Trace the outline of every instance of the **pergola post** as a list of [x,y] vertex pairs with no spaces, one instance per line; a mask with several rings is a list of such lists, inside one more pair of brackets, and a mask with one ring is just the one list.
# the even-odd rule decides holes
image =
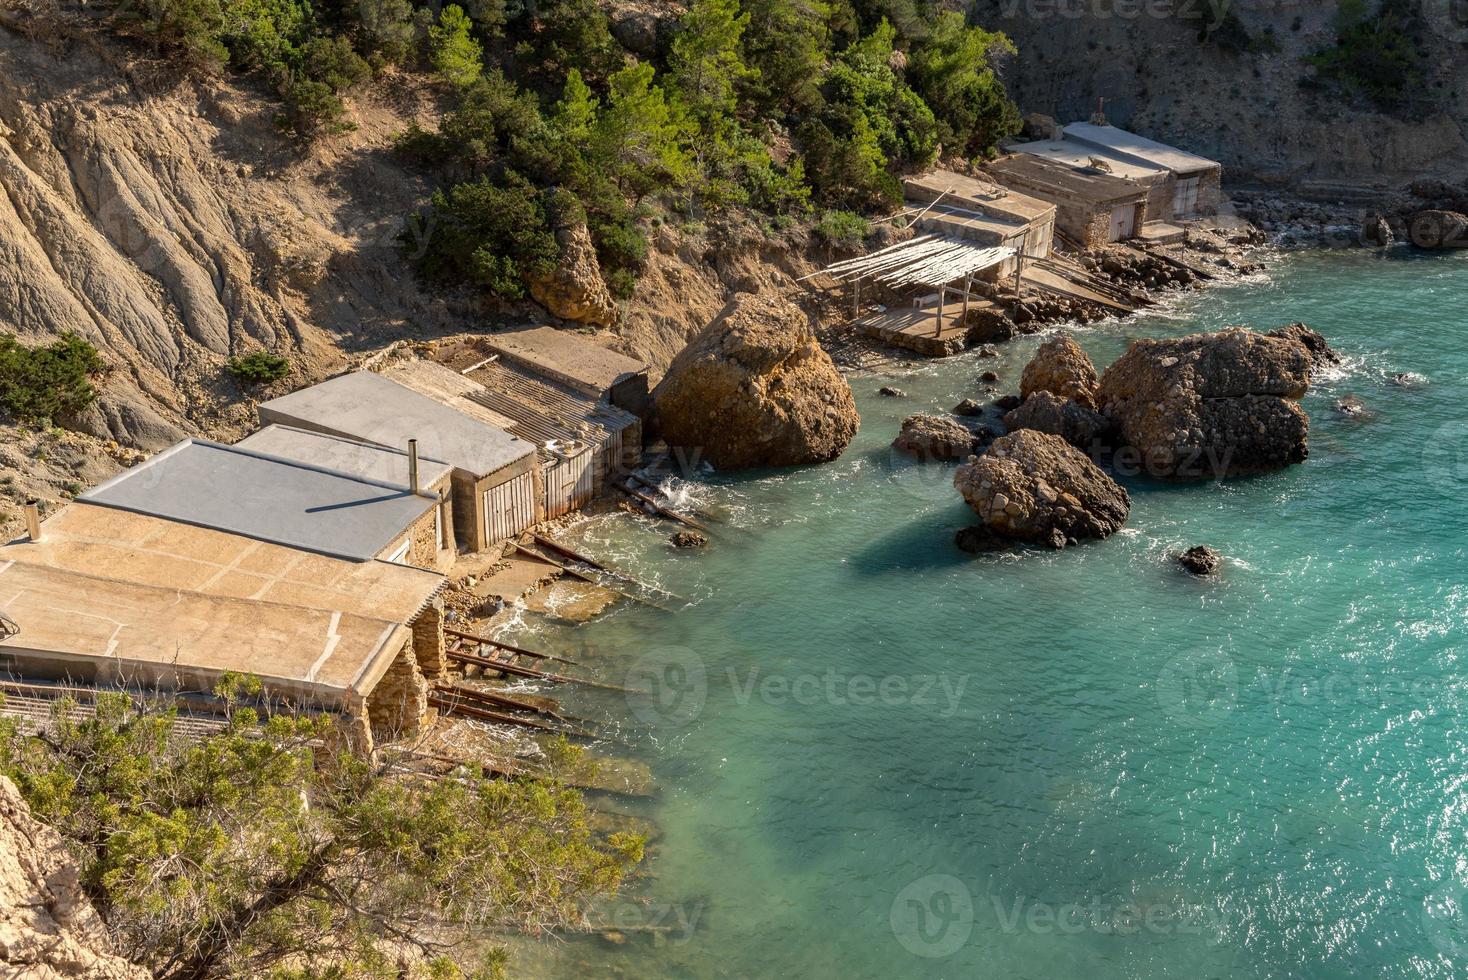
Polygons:
[[853,281],[853,320],[859,316],[860,304],[860,285],[861,279],[858,275]]
[[943,323],[944,304],[946,289],[946,283],[939,286],[939,291],[937,309],[937,316],[935,330],[935,337],[940,337]]
[[964,291],[962,311],[961,323],[966,325],[970,306],[972,275],[966,275],[964,282]]

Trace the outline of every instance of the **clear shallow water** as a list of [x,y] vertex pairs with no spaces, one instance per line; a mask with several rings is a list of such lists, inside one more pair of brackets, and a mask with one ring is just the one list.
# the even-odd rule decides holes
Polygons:
[[[1311,460],[1286,472],[1224,484],[1174,486],[1130,478],[1133,512],[1123,535],[1063,552],[971,559],[950,543],[969,518],[944,465],[919,465],[887,450],[903,416],[981,396],[978,372],[993,367],[1012,391],[1039,338],[1012,342],[997,362],[967,357],[853,379],[864,426],[842,459],[823,468],[697,479],[691,492],[732,517],[704,553],[671,552],[665,526],[601,517],[580,529],[587,546],[699,602],[676,615],[635,607],[541,642],[590,647],[608,670],[660,695],[631,705],[586,694],[575,707],[622,720],[623,752],[648,760],[663,789],[642,812],[662,828],[636,903],[609,906],[608,921],[630,927],[621,945],[594,939],[521,951],[516,962],[525,975],[660,977],[1448,977],[1468,973],[1468,671],[1468,411],[1468,257],[1321,251],[1284,257],[1267,279],[1185,296],[1173,313],[1091,328],[1077,336],[1102,367],[1134,337],[1306,320],[1350,358],[1347,370],[1311,390]],[[1176,572],[1169,552],[1198,542],[1217,546],[1229,559],[1221,580],[1204,583]],[[1349,391],[1373,410],[1367,422],[1343,418],[1330,406]],[[1396,388],[1386,378],[1408,369],[1430,378],[1425,388]],[[876,396],[887,382],[908,390],[906,401]]]

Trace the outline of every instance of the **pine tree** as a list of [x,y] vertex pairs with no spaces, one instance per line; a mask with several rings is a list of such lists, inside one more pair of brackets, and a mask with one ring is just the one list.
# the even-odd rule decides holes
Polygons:
[[747,0],[745,7],[749,22],[743,37],[746,59],[760,73],[751,86],[756,101],[767,110],[778,109],[793,113],[810,109],[819,103],[821,79],[825,69],[829,38],[828,24],[832,8],[823,0]]
[[692,164],[685,147],[690,134],[690,126],[681,113],[668,101],[662,88],[653,83],[655,74],[652,64],[635,63],[611,76],[607,106],[598,119],[595,138],[600,156],[614,172],[619,186],[637,199],[662,186],[678,187],[686,184],[693,174]]
[[596,121],[599,104],[590,89],[585,83],[579,70],[572,68],[568,74],[561,98],[555,106],[552,120],[557,132],[561,137],[583,151],[587,151]]
[[738,15],[738,0],[698,0],[680,22],[680,29],[673,42],[669,62],[673,85],[706,132],[717,132],[724,121],[732,118],[737,110],[737,86],[757,75],[741,60],[740,40],[750,19],[748,14]]
[[482,70],[482,50],[479,44],[470,34],[472,23],[462,8],[450,3],[442,11],[438,25],[429,28],[429,45],[432,64],[444,79],[457,88],[464,89],[474,84],[480,77]]

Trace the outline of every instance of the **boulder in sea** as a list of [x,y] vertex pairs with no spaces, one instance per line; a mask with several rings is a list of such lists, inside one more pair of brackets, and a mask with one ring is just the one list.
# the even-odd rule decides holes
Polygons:
[[1342,362],[1341,356],[1330,347],[1324,336],[1300,321],[1268,331],[1267,336],[1290,340],[1304,347],[1310,358],[1312,375],[1326,367],[1338,365]]
[[1102,448],[1110,429],[1110,423],[1106,416],[1073,400],[1064,400],[1049,391],[1042,390],[1033,394],[1018,407],[1005,415],[1003,421],[1009,431],[1028,429],[1059,436],[1082,451],[1090,452]]
[[1364,417],[1370,413],[1365,403],[1358,395],[1348,394],[1336,401],[1334,408],[1338,413],[1352,417]]
[[999,375],[995,371],[989,370],[981,373],[979,377],[979,381],[986,384],[990,384],[997,383],[1000,379]]
[[1189,548],[1177,555],[1177,560],[1182,567],[1193,575],[1206,576],[1214,574],[1222,564],[1222,556],[1217,550],[1205,545],[1198,545]]
[[966,319],[967,329],[964,336],[964,343],[967,348],[1010,340],[1018,331],[1017,326],[1009,316],[1000,310],[987,308],[975,308],[970,310]]
[[820,345],[799,308],[783,298],[741,292],[675,359],[653,394],[662,434],[669,446],[695,450],[719,470],[825,462],[840,456],[856,433],[860,421],[850,387]]
[[1378,213],[1368,216],[1363,222],[1360,234],[1362,244],[1371,247],[1382,247],[1391,245],[1394,240],[1394,235],[1388,221]]
[[669,540],[674,547],[682,549],[704,547],[709,543],[706,536],[695,531],[687,530],[680,530],[672,535]]
[[993,404],[995,408],[1002,412],[1008,412],[1020,406],[1022,400],[1019,396],[1010,394],[1002,396],[994,400]]
[[954,485],[981,519],[985,532],[1005,539],[1038,543],[1058,549],[1085,539],[1104,538],[1123,527],[1129,514],[1129,494],[1085,455],[1059,437],[1030,430],[1023,430],[998,438],[984,455],[971,460],[956,471]]
[[1423,375],[1412,372],[1401,372],[1392,375],[1389,379],[1390,383],[1396,386],[1410,388],[1423,386],[1428,383],[1428,379]]
[[918,414],[904,420],[899,434],[892,444],[894,448],[923,461],[939,461],[962,460],[979,450],[980,437],[963,425],[952,419],[930,414]]
[[1220,478],[1268,471],[1303,461],[1308,455],[1308,418],[1297,402],[1308,388],[1311,359],[1306,347],[1294,341],[1234,328],[1215,333],[1191,335],[1173,339],[1135,341],[1103,374],[1097,396],[1100,409],[1112,420],[1120,444],[1137,455],[1133,462],[1150,475],[1172,479]]
[[981,345],[978,349],[978,356],[981,358],[997,358],[999,355],[998,350],[991,344],[985,344]]
[[907,398],[907,393],[902,389],[890,386],[884,386],[878,389],[878,394],[884,397],[897,398]]
[[1038,391],[1048,391],[1063,400],[1073,400],[1087,408],[1095,408],[1095,394],[1098,382],[1097,372],[1088,355],[1067,334],[1059,334],[1042,344],[1023,372],[1020,390],[1021,397],[1026,399]]
[[983,403],[973,399],[964,399],[957,405],[952,410],[954,414],[958,416],[971,417],[982,415],[985,411]]

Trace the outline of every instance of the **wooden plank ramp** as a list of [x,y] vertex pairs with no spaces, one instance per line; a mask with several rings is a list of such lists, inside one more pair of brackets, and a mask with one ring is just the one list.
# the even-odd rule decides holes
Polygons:
[[645,693],[617,685],[582,677],[569,676],[526,666],[516,661],[527,654],[523,651],[487,638],[455,635],[446,646],[445,656],[452,661],[507,675],[553,683],[576,684],[589,688],[624,693]]

